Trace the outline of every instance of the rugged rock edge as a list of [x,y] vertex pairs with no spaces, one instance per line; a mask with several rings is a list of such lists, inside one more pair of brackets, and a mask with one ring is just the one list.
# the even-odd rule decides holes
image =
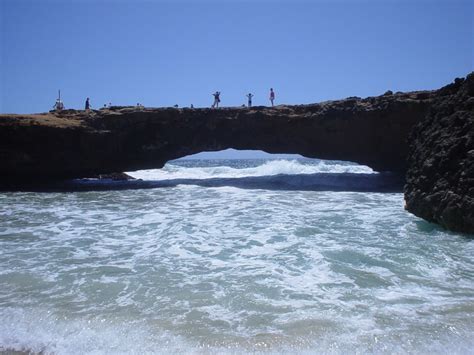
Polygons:
[[409,137],[410,147],[408,158],[408,166],[405,189],[406,210],[430,222],[436,223],[450,230],[463,233],[474,234],[474,73],[470,73],[465,79],[457,79],[451,84],[439,90],[439,96],[432,104],[425,119],[415,126]]

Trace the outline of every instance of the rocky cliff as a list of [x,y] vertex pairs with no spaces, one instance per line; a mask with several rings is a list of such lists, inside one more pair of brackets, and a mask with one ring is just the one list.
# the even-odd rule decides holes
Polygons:
[[262,150],[273,153],[298,153],[308,157],[354,161],[369,166],[378,171],[406,171],[407,137],[412,128],[425,116],[437,92],[414,92],[408,93],[387,94],[377,97],[353,98],[310,105],[244,108],[196,109],[114,107],[109,109],[88,112],[71,110],[55,113],[32,115],[0,115],[0,183],[7,184],[42,179],[46,180],[85,177],[116,172],[162,167],[168,160],[203,151],[215,151],[229,148]]
[[456,79],[454,83],[439,90],[437,99],[433,101],[426,118],[416,125],[409,138],[410,148],[408,159],[409,166],[406,177],[407,181],[405,188],[406,209],[416,215],[429,221],[437,223],[451,230],[474,234],[474,72],[465,79]]

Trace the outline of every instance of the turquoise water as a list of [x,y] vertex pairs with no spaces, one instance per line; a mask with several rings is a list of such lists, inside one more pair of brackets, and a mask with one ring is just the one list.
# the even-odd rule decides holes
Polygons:
[[[0,193],[0,348],[59,354],[180,353],[249,353],[471,353],[474,347],[474,241],[458,234],[447,232],[404,211],[403,194],[399,192],[335,191],[331,188],[317,189],[306,182],[320,173],[348,174],[348,179],[374,174],[369,168],[338,162],[280,161],[195,161],[169,163],[164,169],[131,173],[148,181],[175,182],[160,188],[53,193],[19,192]],[[327,175],[325,186],[334,186],[334,175]],[[305,182],[306,189],[298,190],[298,182]]]

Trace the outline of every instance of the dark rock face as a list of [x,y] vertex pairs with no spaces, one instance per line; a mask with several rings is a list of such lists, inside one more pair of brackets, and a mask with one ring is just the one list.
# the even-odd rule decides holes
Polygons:
[[433,103],[426,118],[415,127],[409,139],[411,144],[408,158],[409,164],[405,189],[406,209],[412,213],[431,222],[437,223],[450,230],[474,234],[474,72],[465,79],[456,79],[454,83],[439,90],[439,97]]
[[354,161],[369,166],[378,171],[395,171],[402,172],[406,171],[407,137],[413,126],[425,116],[437,92],[419,92],[385,95],[363,99],[355,98],[309,105],[292,106],[209,109],[183,109],[167,108],[163,109],[119,107],[89,112],[69,110],[58,113],[35,115],[0,115],[0,184],[41,179],[57,179],[87,177],[117,172],[161,167],[169,160],[204,151],[216,151],[229,148],[262,150],[272,153],[298,153],[308,157]]

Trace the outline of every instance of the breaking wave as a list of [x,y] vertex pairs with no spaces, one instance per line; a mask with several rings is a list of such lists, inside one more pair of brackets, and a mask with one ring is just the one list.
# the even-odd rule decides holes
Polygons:
[[376,173],[369,167],[345,162],[314,160],[306,159],[308,160],[264,160],[260,161],[260,165],[249,167],[238,168],[230,166],[221,165],[208,167],[198,166],[189,166],[188,161],[176,161],[167,163],[162,169],[141,170],[127,173],[135,178],[146,180],[163,180],[186,179],[234,178],[282,175],[301,175],[323,173],[340,173],[363,174],[369,174]]

